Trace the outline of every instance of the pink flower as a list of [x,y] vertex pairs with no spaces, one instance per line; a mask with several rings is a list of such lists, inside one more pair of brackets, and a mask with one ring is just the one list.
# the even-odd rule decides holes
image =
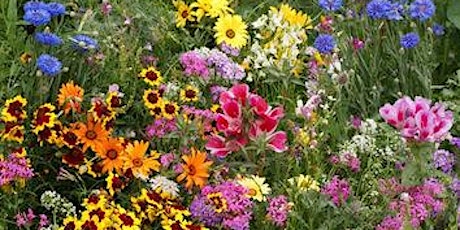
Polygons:
[[45,214],[41,214],[39,215],[40,219],[39,224],[39,228],[41,228],[47,226],[49,223],[47,216]]
[[26,225],[28,222],[24,214],[20,213],[19,213],[15,216],[16,220],[16,223],[17,227],[21,227]]
[[379,110],[380,114],[387,123],[400,130],[402,136],[409,139],[412,139],[423,142],[439,142],[444,140],[453,124],[453,116],[451,111],[446,111],[444,106],[442,104],[438,103],[431,107],[431,102],[427,99],[420,97],[416,97],[414,101],[406,96],[396,101],[394,105],[386,104]]
[[162,165],[164,168],[168,168],[170,164],[174,161],[175,157],[176,156],[172,153],[169,153],[165,154],[160,157],[160,161]]
[[354,51],[358,51],[364,48],[364,44],[365,45],[364,41],[363,41],[358,38],[353,38],[352,43],[352,44]]

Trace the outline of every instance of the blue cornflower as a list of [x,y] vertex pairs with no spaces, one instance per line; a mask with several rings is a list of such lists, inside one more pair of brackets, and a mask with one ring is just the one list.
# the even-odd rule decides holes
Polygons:
[[437,23],[435,23],[432,28],[433,32],[436,36],[443,36],[445,33],[444,28],[445,30],[444,26],[441,25]]
[[335,47],[336,43],[334,37],[330,35],[326,34],[321,34],[315,39],[314,46],[320,53],[324,54],[328,54],[332,52]]
[[39,56],[37,60],[37,65],[38,67],[45,75],[50,76],[55,76],[59,74],[61,72],[62,68],[62,64],[57,58],[47,54],[43,54]]
[[47,10],[47,4],[43,2],[31,1],[30,1],[26,3],[25,4],[23,8],[25,12],[33,10]]
[[393,2],[395,3],[390,3],[390,6],[387,12],[386,13],[385,17],[389,20],[402,20],[403,18],[404,8],[402,4],[397,2]]
[[98,49],[98,45],[97,41],[90,37],[85,35],[79,34],[81,35],[76,35],[71,39],[74,43],[73,47],[78,50],[82,52],[85,52],[91,49]]
[[387,17],[388,13],[391,9],[391,2],[387,0],[373,0],[367,4],[366,9],[368,16],[372,19],[383,19]]
[[335,11],[339,10],[342,6],[343,5],[343,1],[341,0],[319,0],[319,5],[323,10],[328,11]]
[[57,16],[65,14],[66,10],[65,6],[62,4],[56,2],[52,2],[47,4],[47,9],[51,16]]
[[420,38],[418,34],[414,32],[411,32],[404,35],[400,38],[400,44],[403,48],[410,49],[416,47],[420,41]]
[[57,35],[53,33],[47,32],[39,32],[35,34],[35,38],[38,43],[45,45],[53,46],[57,46],[62,44],[62,39]]
[[410,16],[415,19],[417,19],[421,21],[424,21],[432,17],[435,13],[436,8],[434,3],[430,0],[416,0],[410,4],[409,9]]
[[26,11],[23,18],[26,22],[31,24],[35,26],[45,25],[49,23],[51,19],[51,16],[48,11],[47,11],[43,9],[39,9],[35,10],[32,10]]

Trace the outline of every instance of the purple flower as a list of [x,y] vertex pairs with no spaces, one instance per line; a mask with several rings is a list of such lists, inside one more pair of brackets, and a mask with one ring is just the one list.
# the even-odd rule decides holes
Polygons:
[[237,48],[231,47],[233,46],[227,45],[224,41],[222,44],[221,42],[220,48],[225,54],[236,57],[240,54],[240,50]]
[[156,119],[153,124],[150,125],[146,127],[146,132],[149,138],[161,138],[168,134],[177,130],[176,122],[175,118],[170,120],[165,118],[160,118],[162,119]]
[[398,2],[393,2],[395,3],[390,3],[389,7],[385,15],[385,17],[389,20],[402,20],[403,18],[404,8],[402,4]]
[[408,49],[414,48],[415,47],[419,44],[420,40],[420,39],[419,35],[415,32],[411,32],[404,35],[400,38],[400,44],[403,48]]
[[209,77],[209,72],[206,60],[202,55],[195,51],[190,51],[185,53],[181,54],[180,58],[180,62],[182,66],[184,69],[184,73],[186,76],[190,76],[194,75],[199,76],[206,79]]
[[439,37],[439,36],[443,36],[445,34],[445,30],[444,26],[441,25],[437,23],[435,23],[432,28],[434,34]]
[[380,224],[376,226],[376,230],[399,230],[403,228],[403,221],[401,217],[397,216],[396,217],[386,216]]
[[175,157],[176,156],[172,153],[169,153],[165,154],[160,157],[160,162],[161,164],[164,168],[168,168],[170,164],[174,161]]
[[450,143],[460,149],[460,138],[458,137],[453,137],[450,141]]
[[328,34],[321,34],[315,39],[314,46],[320,53],[325,54],[330,54],[333,50],[335,48],[336,44],[334,37]]
[[339,206],[345,202],[348,198],[351,193],[351,189],[349,184],[345,179],[341,180],[338,176],[334,176],[331,181],[324,186],[321,190],[321,193],[329,197],[333,202],[336,206]]
[[240,80],[245,77],[245,73],[243,68],[238,64],[234,62],[224,53],[218,50],[214,49],[212,49],[207,59],[207,63],[209,67],[214,67],[215,71],[216,74],[221,77],[225,79],[232,80]]
[[52,17],[61,15],[65,14],[66,10],[65,6],[63,4],[55,2],[52,2],[47,4],[47,10]]
[[52,77],[58,75],[62,70],[62,63],[55,57],[47,54],[43,54],[38,57],[37,61],[37,65],[40,70],[46,75]]
[[15,180],[20,179],[28,179],[34,176],[33,170],[29,165],[26,159],[22,157],[19,157],[14,153],[7,156],[9,157],[3,160],[0,160],[0,187],[1,187],[15,181]]
[[460,200],[460,178],[459,180],[456,176],[452,181],[450,186],[449,187],[452,191],[453,192],[456,194],[457,198],[459,198]]
[[39,26],[48,24],[51,20],[51,16],[48,11],[47,11],[43,9],[38,9],[36,10],[32,10],[26,11],[23,17],[24,20],[28,23],[33,25],[34,26]]
[[333,12],[338,10],[342,7],[343,3],[343,1],[341,0],[319,0],[319,5],[322,9],[326,11]]
[[267,216],[269,220],[273,222],[276,226],[282,227],[286,225],[286,220],[287,222],[288,215],[291,209],[291,205],[288,201],[286,196],[282,195],[279,195],[279,196],[269,199],[269,205],[267,208]]
[[44,45],[53,46],[58,46],[62,44],[62,39],[57,35],[53,33],[47,32],[39,32],[35,34],[35,40],[39,43]]
[[433,161],[434,167],[440,169],[445,173],[449,173],[452,169],[455,163],[455,158],[454,154],[446,150],[442,149],[438,150],[433,153]]
[[385,19],[392,6],[390,1],[386,0],[373,0],[369,2],[366,7],[366,11],[368,15],[371,19]]
[[432,17],[435,13],[436,8],[434,3],[430,0],[416,0],[410,4],[409,9],[410,16],[415,19],[417,19],[421,21],[424,21]]
[[364,48],[365,45],[364,41],[363,41],[358,38],[353,38],[352,43],[354,51],[358,51]]
[[240,230],[249,230],[249,224],[252,218],[252,210],[253,204],[247,196],[247,189],[240,185],[231,181],[227,181],[215,186],[206,186],[201,190],[201,194],[197,195],[192,202],[190,209],[192,216],[202,222],[207,226],[212,227],[223,227],[227,229]]

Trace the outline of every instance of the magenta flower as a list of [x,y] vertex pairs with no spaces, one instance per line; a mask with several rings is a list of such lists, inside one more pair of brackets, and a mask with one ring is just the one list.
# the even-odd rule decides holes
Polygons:
[[339,206],[345,202],[348,198],[351,193],[351,189],[349,183],[344,179],[340,180],[338,176],[334,176],[331,181],[324,186],[321,190],[321,193],[329,197],[333,202],[336,206]]
[[207,60],[198,53],[199,52],[193,51],[188,51],[190,52],[183,53],[180,57],[180,62],[182,66],[184,69],[184,73],[186,76],[190,76],[194,75],[207,79],[209,76],[209,71],[207,63]]
[[432,106],[430,101],[421,97],[416,97],[414,101],[406,96],[396,101],[394,105],[386,104],[380,108],[380,114],[387,123],[400,130],[402,136],[409,139],[413,139],[417,141],[426,142],[439,142],[444,140],[453,124],[453,115],[451,111],[446,111],[444,106],[438,102]]
[[287,218],[292,206],[288,201],[286,196],[282,195],[279,195],[279,196],[269,199],[269,205],[267,208],[267,218],[277,226],[282,227],[286,225]]

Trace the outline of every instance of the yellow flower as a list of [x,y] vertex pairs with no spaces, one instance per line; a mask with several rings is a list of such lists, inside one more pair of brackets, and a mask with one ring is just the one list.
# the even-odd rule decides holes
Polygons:
[[144,91],[144,92],[143,98],[144,104],[147,108],[151,109],[155,108],[156,105],[161,104],[162,100],[162,98],[160,94],[157,90],[149,89],[148,89]]
[[250,175],[252,176],[242,178],[237,181],[240,184],[245,187],[249,190],[247,195],[251,198],[260,202],[264,201],[266,200],[265,195],[266,195],[270,194],[271,190],[272,189],[268,186],[270,185],[265,184],[265,178],[254,175]]
[[38,134],[38,132],[44,130],[46,126],[47,128],[51,128],[54,126],[57,119],[57,115],[53,112],[55,109],[55,107],[48,103],[39,107],[34,113],[34,118],[32,122],[33,133]]
[[188,84],[185,88],[180,91],[180,96],[181,100],[188,102],[193,102],[198,101],[198,97],[199,91],[196,87],[189,85]]
[[177,8],[176,17],[176,27],[183,27],[185,26],[187,21],[193,21],[195,20],[191,12],[191,8],[186,4],[182,1],[173,1],[174,6]]
[[160,85],[162,81],[162,77],[160,72],[153,67],[149,67],[143,69],[140,74],[140,77],[144,79],[144,81],[150,85],[154,86],[158,86]]
[[213,18],[221,17],[234,12],[229,6],[229,1],[227,0],[197,0],[197,1],[191,4],[190,7],[194,9],[197,8],[193,14],[193,15],[197,17],[197,21],[200,21],[203,16],[205,15],[210,17]]
[[310,190],[319,192],[320,190],[320,188],[317,182],[312,177],[308,175],[304,176],[305,175],[301,174],[299,176],[292,178],[291,177],[288,181],[291,185],[295,186],[301,191],[308,191]]
[[20,60],[22,64],[26,64],[31,62],[32,60],[32,55],[26,52],[25,52],[20,56]]
[[283,20],[287,22],[292,26],[306,27],[304,28],[306,29],[312,29],[312,19],[307,15],[302,13],[301,11],[297,12],[296,10],[291,8],[288,4],[283,4],[279,7],[279,11],[276,7],[271,7],[270,10],[275,14],[281,14],[283,18]]
[[80,223],[76,217],[74,216],[67,216],[63,221],[63,226],[59,228],[59,230],[78,229],[80,229]]
[[21,96],[19,95],[11,99],[7,99],[4,108],[3,108],[1,113],[2,119],[4,122],[13,122],[20,121],[24,120],[27,116],[26,111],[25,113],[24,108],[27,104],[27,100]]
[[177,103],[174,102],[164,101],[162,110],[163,112],[163,117],[170,120],[176,117],[178,114],[179,107],[178,107]]
[[122,157],[125,162],[124,166],[124,170],[131,169],[133,174],[137,177],[147,177],[152,170],[158,172],[160,168],[161,164],[158,162],[159,154],[153,151],[150,156],[146,156],[145,154],[149,146],[149,142],[139,141],[135,140],[134,143],[129,143],[125,150],[126,154]]
[[227,200],[224,198],[223,197],[221,192],[217,192],[215,193],[211,193],[207,195],[207,199],[211,201],[214,208],[214,211],[218,213],[222,213],[222,212],[227,210]]
[[247,30],[247,26],[240,15],[225,15],[218,18],[217,22],[215,23],[214,30],[216,32],[214,36],[218,45],[224,42],[228,45],[237,48],[241,48],[245,46],[249,37]]

